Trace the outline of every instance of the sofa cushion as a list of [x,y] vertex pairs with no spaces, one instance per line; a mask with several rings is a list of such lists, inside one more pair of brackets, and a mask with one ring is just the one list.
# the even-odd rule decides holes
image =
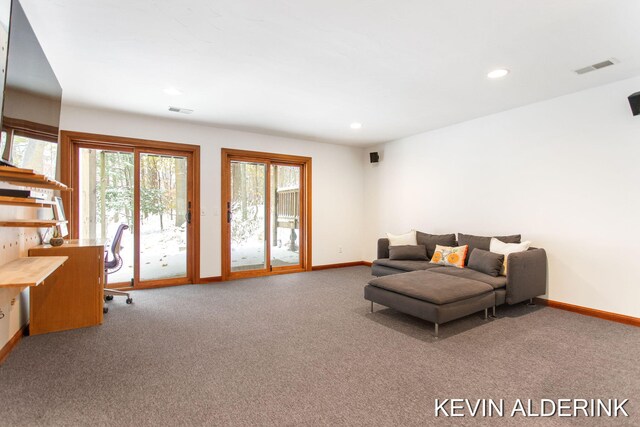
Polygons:
[[411,271],[424,270],[434,268],[439,266],[435,264],[432,264],[428,261],[406,260],[391,260],[387,258],[383,258],[374,261],[373,264],[397,269],[405,272]]
[[[490,251],[490,246],[491,236],[483,236],[467,235],[462,233],[458,233],[458,245],[468,245],[467,257],[465,261],[465,266],[468,262],[468,259],[470,255],[474,248]],[[492,236],[498,239],[505,243],[520,243],[521,239],[521,235],[517,235],[503,236]]]
[[498,276],[502,270],[505,256],[500,254],[476,248],[475,248],[469,258],[468,268],[487,274],[494,277]]
[[428,260],[427,255],[426,249],[424,245],[402,245],[398,246],[389,246],[389,260],[420,260],[424,261]]
[[377,258],[380,259],[385,258],[389,258],[389,240],[386,238],[379,238],[377,244]]
[[430,260],[433,256],[435,249],[436,245],[447,246],[457,246],[457,243],[455,234],[451,234],[435,235],[421,232],[417,230],[416,235],[417,244],[421,245],[425,245],[427,251],[427,255]]
[[374,276],[379,277],[388,275],[392,275],[404,273],[406,271],[396,269],[373,263],[371,267],[371,275]]
[[487,284],[491,286],[495,289],[503,288],[506,287],[507,281],[505,276],[499,276],[495,277],[467,268],[461,269],[454,267],[445,267],[444,266],[428,270],[436,274],[441,274],[479,281]]
[[416,236],[416,230],[411,230],[410,232],[398,235],[395,235],[390,233],[386,233],[387,238],[389,241],[389,246],[412,245],[417,245]]
[[503,267],[500,274],[506,276],[507,272],[507,260],[509,255],[513,253],[522,252],[527,251],[531,244],[530,240],[520,243],[507,243],[495,238],[491,238],[490,248],[491,252],[502,254],[504,255]]
[[430,262],[436,264],[442,265],[453,266],[460,268],[464,268],[464,263],[468,247],[469,246],[452,247],[448,247],[444,246],[436,245],[436,249],[432,258]]
[[369,284],[376,287],[439,305],[447,304],[475,297],[486,293],[493,292],[493,288],[489,285],[485,283],[473,280],[463,278],[432,273],[428,271],[415,271],[406,273],[382,277],[371,280]]

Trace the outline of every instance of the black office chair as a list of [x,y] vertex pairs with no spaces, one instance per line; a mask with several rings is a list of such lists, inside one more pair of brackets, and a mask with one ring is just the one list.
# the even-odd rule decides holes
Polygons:
[[[113,296],[127,296],[126,303],[130,305],[133,301],[128,292],[121,291],[107,288],[107,276],[120,270],[124,264],[120,254],[121,246],[121,241],[125,230],[129,229],[129,226],[125,224],[121,224],[118,228],[112,242],[110,250],[111,251],[105,250],[105,285],[104,294],[105,301],[113,300]],[[108,312],[108,307],[104,306],[103,310],[104,314]]]

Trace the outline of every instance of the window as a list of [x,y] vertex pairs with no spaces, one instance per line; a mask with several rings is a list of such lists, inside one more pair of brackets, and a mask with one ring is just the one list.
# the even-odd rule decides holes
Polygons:
[[5,150],[7,143],[7,132],[4,130],[3,129],[1,133],[0,146],[0,158],[5,159],[4,152],[5,154]]
[[14,134],[11,150],[11,162],[18,167],[35,170],[37,172],[52,178],[56,177],[57,147],[57,143],[42,140]]
[[26,121],[3,117],[2,136],[0,144],[0,156],[14,165],[21,168],[32,169],[38,173],[56,179],[58,149],[57,138],[58,129],[53,127]]

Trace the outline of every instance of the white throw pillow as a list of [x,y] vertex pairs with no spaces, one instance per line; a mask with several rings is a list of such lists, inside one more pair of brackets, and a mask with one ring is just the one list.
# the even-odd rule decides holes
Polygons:
[[530,241],[526,241],[519,243],[505,243],[495,238],[491,238],[490,245],[490,252],[496,253],[504,255],[503,267],[500,275],[506,276],[507,272],[507,259],[509,254],[514,253],[526,251],[530,247],[531,243]]
[[394,235],[390,233],[386,233],[387,237],[389,240],[389,246],[412,245],[417,245],[416,230],[412,230],[409,232],[404,234],[398,235]]

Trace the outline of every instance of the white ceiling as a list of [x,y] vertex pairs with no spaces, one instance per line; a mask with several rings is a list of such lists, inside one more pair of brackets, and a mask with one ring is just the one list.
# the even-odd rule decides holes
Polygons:
[[[391,140],[640,74],[640,1],[634,0],[281,0],[48,0],[21,0],[63,88],[65,102],[207,123],[221,126],[344,144],[364,145]],[[612,57],[619,59],[620,64],[581,76],[571,71]],[[511,69],[511,74],[498,81],[488,80],[485,73],[499,66]],[[167,112],[169,104],[196,110],[191,116]],[[162,91],[171,86],[184,94],[172,97]],[[364,123],[361,130],[351,130],[349,124],[355,121]]]

